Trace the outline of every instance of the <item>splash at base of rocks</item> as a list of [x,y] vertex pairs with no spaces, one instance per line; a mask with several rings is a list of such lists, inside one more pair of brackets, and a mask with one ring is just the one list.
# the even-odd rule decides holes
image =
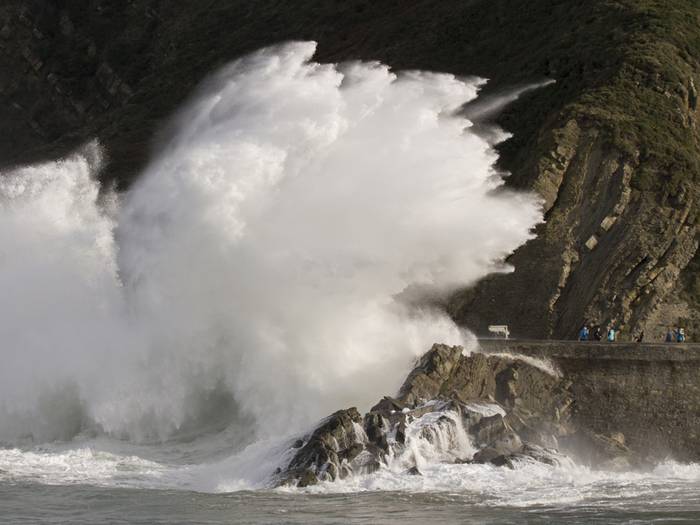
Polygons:
[[575,404],[570,381],[515,356],[479,354],[465,355],[461,346],[435,345],[419,361],[395,397],[385,397],[363,417],[355,407],[336,412],[324,420],[309,434],[292,442],[291,462],[275,472],[274,485],[290,484],[303,487],[323,481],[333,481],[357,474],[369,474],[384,467],[403,468],[407,474],[421,475],[422,464],[428,461],[460,463],[486,463],[512,469],[518,462],[533,461],[556,465],[569,461],[567,454],[584,456],[589,463],[608,468],[628,468],[638,460],[624,442],[623,435],[603,436],[579,425],[573,416]]

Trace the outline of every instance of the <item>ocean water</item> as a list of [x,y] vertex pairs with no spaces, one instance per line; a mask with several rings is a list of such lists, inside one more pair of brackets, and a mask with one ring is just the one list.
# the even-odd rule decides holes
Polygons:
[[[700,466],[665,462],[646,472],[603,472],[571,464],[557,467],[525,462],[512,470],[485,465],[430,464],[423,467],[421,476],[413,476],[386,468],[377,473],[338,483],[325,483],[306,489],[295,488],[231,490],[235,480],[228,479],[217,461],[195,465],[184,461],[157,461],[139,456],[106,452],[107,442],[64,446],[62,451],[5,449],[0,455],[0,523],[90,524],[95,523],[163,524],[284,523],[359,523],[374,524],[433,523],[700,523]],[[156,448],[149,451],[153,457],[174,454]]]

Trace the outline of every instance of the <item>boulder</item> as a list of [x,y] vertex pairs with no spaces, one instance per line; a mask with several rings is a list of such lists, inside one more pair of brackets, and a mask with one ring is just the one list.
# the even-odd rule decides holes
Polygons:
[[492,442],[503,437],[511,430],[499,413],[495,415],[481,418],[479,422],[473,425],[469,429],[470,433],[473,437],[475,444],[480,445]]
[[451,346],[435,344],[430,351],[423,355],[400,389],[398,399],[402,403],[414,407],[422,402],[438,398],[442,387],[447,381],[462,357],[463,348],[459,346]]
[[[353,407],[349,409],[338,411],[326,419],[305,440],[296,440],[292,447],[297,450],[287,467],[280,475],[280,483],[290,483],[296,480],[298,486],[308,486],[315,479],[317,483],[321,478],[335,480],[340,473],[343,460],[357,457],[364,447],[362,441],[364,436],[359,435],[355,427],[363,421],[357,409]],[[305,442],[303,446],[297,446],[300,441]]]
[[474,456],[473,461],[477,463],[489,463],[499,464],[497,458],[510,456],[523,450],[523,444],[519,436],[513,432],[509,431],[488,445],[477,452]]
[[297,486],[302,488],[317,484],[318,480],[314,471],[307,469],[302,472],[299,477],[297,484]]

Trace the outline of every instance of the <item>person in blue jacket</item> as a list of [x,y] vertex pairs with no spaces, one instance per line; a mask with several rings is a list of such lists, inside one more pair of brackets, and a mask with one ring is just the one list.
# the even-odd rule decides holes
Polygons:
[[610,342],[615,342],[617,336],[617,332],[612,326],[608,328],[607,337],[607,341]]
[[579,341],[588,341],[589,337],[589,330],[586,324],[581,329],[579,333]]
[[677,332],[676,331],[677,336],[676,337],[676,341],[680,343],[685,342],[686,338],[684,328],[679,328]]

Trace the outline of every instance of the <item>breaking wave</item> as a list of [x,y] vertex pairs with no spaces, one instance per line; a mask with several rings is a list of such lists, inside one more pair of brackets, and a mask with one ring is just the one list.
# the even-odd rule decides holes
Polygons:
[[207,80],[173,122],[171,137],[127,194],[118,196],[100,190],[96,177],[101,165],[101,149],[94,144],[64,160],[15,170],[0,177],[0,305],[3,366],[0,371],[0,440],[38,442],[104,433],[138,442],[162,441],[232,426],[238,428],[240,443],[304,427],[336,407],[352,404],[365,406],[399,385],[412,359],[436,341],[464,343],[469,337],[441,312],[416,302],[413,290],[436,295],[504,268],[498,261],[527,239],[540,214],[533,196],[497,191],[502,182],[493,167],[496,156],[490,145],[473,133],[457,109],[476,98],[481,81],[423,72],[394,73],[381,63],[320,64],[312,61],[315,43],[294,43],[260,51],[233,63]]
[[[273,469],[289,460],[289,437],[337,408],[354,405],[366,408],[383,394],[397,390],[413,359],[437,341],[463,345],[473,340],[431,305],[446,292],[495,271],[507,271],[502,258],[528,238],[541,213],[534,196],[505,192],[495,167],[494,134],[477,133],[458,109],[476,99],[481,81],[423,72],[394,73],[381,63],[320,64],[313,61],[314,43],[294,43],[261,51],[232,63],[205,82],[172,124],[169,138],[128,194],[114,195],[96,183],[102,162],[102,149],[93,143],[67,159],[14,170],[0,175],[0,361],[0,481],[180,489],[216,492],[266,488]],[[572,464],[516,463],[513,469],[459,462],[475,450],[459,418],[448,413],[441,419],[419,418],[407,430],[408,446],[376,471],[309,488],[308,492],[352,492],[370,490],[445,491],[488,505],[530,505],[676,493],[700,482],[698,466],[665,462],[649,472],[605,473]],[[421,470],[422,477],[406,473],[411,465]],[[489,415],[497,408],[473,405]],[[548,363],[535,363],[553,373]]]

